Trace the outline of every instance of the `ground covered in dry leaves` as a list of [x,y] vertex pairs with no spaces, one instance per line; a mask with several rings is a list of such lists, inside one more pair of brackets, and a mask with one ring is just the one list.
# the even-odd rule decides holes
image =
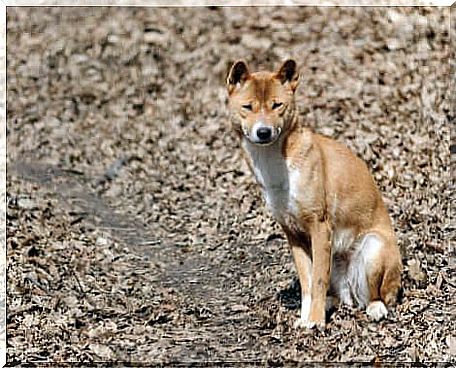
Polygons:
[[[7,248],[8,253],[7,334],[8,362],[122,361],[173,364],[212,362],[228,365],[260,362],[279,366],[298,361],[393,362],[401,361],[456,362],[455,273],[454,226],[450,221],[450,123],[454,123],[449,84],[450,29],[448,8],[96,8],[9,8],[7,12],[8,103]],[[224,78],[229,63],[243,57],[255,68],[276,68],[285,57],[293,57],[300,63],[302,78],[297,97],[302,123],[343,142],[367,162],[386,199],[395,226],[404,261],[404,291],[399,305],[380,324],[369,322],[363,311],[343,306],[330,315],[325,333],[296,330],[291,327],[299,312],[299,292],[291,256],[283,235],[266,210],[253,179],[242,160],[237,141],[228,124]]]

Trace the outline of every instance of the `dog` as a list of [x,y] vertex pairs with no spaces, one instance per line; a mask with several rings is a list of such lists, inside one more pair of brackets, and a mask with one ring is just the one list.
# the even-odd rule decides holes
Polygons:
[[263,71],[251,73],[245,61],[241,60],[234,63],[228,73],[226,81],[231,124],[238,136],[248,164],[262,190],[265,201],[274,218],[282,227],[291,249],[301,288],[301,314],[293,326],[324,329],[326,310],[334,304],[340,302],[365,308],[368,317],[375,322],[387,316],[387,307],[395,304],[401,284],[402,263],[391,221],[381,195],[365,163],[342,144],[312,131],[299,121],[299,115],[295,100],[295,93],[299,83],[299,72],[295,61],[289,58],[275,72]]

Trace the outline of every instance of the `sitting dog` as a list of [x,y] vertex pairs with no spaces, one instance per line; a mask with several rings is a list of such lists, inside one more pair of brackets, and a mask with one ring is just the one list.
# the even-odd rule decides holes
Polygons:
[[237,61],[231,68],[226,79],[229,98],[229,105],[232,124],[240,139],[247,161],[261,188],[268,208],[285,233],[291,250],[301,286],[301,314],[294,326],[325,328],[325,310],[328,306],[327,300],[340,301],[349,305],[355,304],[366,308],[367,315],[375,321],[387,316],[387,306],[395,303],[401,282],[402,261],[389,216],[381,195],[365,163],[340,143],[313,132],[300,123],[295,101],[295,92],[300,78],[295,60],[288,60],[275,72],[250,72],[245,61]]

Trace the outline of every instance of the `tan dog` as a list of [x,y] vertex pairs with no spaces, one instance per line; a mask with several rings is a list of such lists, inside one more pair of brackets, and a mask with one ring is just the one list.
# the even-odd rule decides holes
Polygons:
[[274,217],[281,225],[289,242],[301,285],[301,316],[294,326],[324,327],[328,295],[350,305],[354,303],[367,308],[367,315],[375,321],[387,316],[386,305],[394,304],[400,287],[402,264],[390,219],[380,194],[365,164],[344,146],[326,137],[313,133],[299,123],[294,96],[299,78],[295,60],[287,60],[277,72],[262,72],[250,73],[245,61],[238,61],[232,67],[227,78],[231,118],[234,128],[238,132],[248,163],[262,189],[266,202]]

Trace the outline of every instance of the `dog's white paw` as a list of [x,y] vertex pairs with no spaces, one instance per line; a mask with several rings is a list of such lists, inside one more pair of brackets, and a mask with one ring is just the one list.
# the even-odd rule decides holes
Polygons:
[[388,315],[388,312],[386,307],[382,301],[374,301],[369,304],[366,310],[366,312],[370,319],[375,320],[373,321],[378,321],[384,318]]
[[317,321],[319,322],[304,320],[306,319],[298,318],[294,323],[293,327],[296,329],[303,328],[308,329],[312,329],[316,328],[321,331],[325,329],[325,321]]

